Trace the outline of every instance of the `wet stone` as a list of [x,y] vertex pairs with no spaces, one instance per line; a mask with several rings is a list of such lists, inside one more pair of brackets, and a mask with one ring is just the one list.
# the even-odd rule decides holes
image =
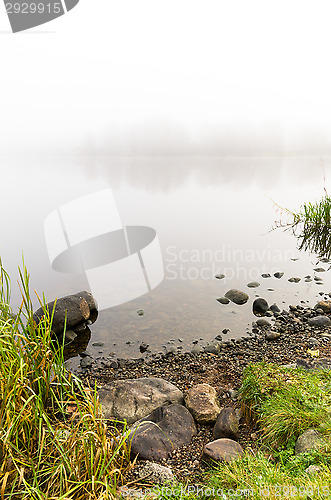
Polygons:
[[256,315],[264,315],[269,308],[268,303],[265,299],[262,298],[258,298],[254,300],[253,305],[253,313]]
[[247,287],[252,288],[256,288],[260,286],[260,283],[256,282],[251,282],[247,284]]
[[216,299],[219,303],[226,305],[230,303],[230,300],[228,298],[224,297],[220,297]]
[[275,274],[274,272],[274,277],[276,277],[278,279],[282,278],[283,275],[284,277],[284,272],[276,272]]
[[236,289],[232,289],[227,292],[226,291],[225,297],[229,299],[233,302],[238,305],[242,305],[246,303],[248,301],[249,297],[246,293]]

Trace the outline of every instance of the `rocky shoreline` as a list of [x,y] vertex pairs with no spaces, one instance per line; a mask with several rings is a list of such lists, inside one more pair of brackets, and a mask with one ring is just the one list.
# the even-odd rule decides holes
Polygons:
[[[308,369],[321,366],[330,369],[331,347],[331,321],[329,317],[331,310],[331,301],[323,300],[313,308],[293,304],[288,311],[268,310],[267,317],[262,317],[253,324],[249,336],[229,341],[217,340],[196,351],[182,354],[169,352],[162,356],[154,356],[132,360],[114,360],[110,358],[93,361],[83,371],[79,370],[79,377],[92,386],[96,383],[99,388],[118,380],[123,380],[154,377],[160,378],[175,385],[186,396],[191,389],[199,384],[207,384],[214,389],[221,409],[232,408],[238,417],[239,425],[239,435],[238,440],[243,449],[257,447],[258,429],[243,420],[240,413],[240,404],[237,399],[237,391],[241,385],[243,370],[248,364],[263,361],[292,367],[296,366]],[[186,482],[195,483],[203,481],[203,475],[207,468],[202,456],[205,445],[213,441],[213,426],[196,422],[197,433],[192,438],[189,444],[185,444],[171,452],[167,458],[158,461],[163,465],[170,467],[176,479]],[[131,472],[131,478],[136,479],[140,469],[144,470],[144,466],[138,466]]]

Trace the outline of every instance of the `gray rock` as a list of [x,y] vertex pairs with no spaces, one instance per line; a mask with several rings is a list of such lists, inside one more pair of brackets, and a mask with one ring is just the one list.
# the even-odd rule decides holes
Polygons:
[[98,390],[100,400],[105,418],[110,419],[126,420],[130,424],[144,417],[160,406],[175,403],[183,404],[183,394],[176,386],[160,378],[140,378],[138,379],[116,380]]
[[232,388],[228,389],[228,393],[232,400],[237,400],[238,395],[238,391],[234,389],[230,389]]
[[263,273],[261,276],[264,278],[269,278],[272,276],[268,273]]
[[98,342],[93,342],[92,345],[94,347],[100,347],[104,346],[104,342],[100,342],[102,341]]
[[175,477],[171,469],[168,467],[163,466],[157,463],[152,462],[148,461],[148,460],[141,465],[136,466],[134,470],[136,477],[141,480],[146,480],[150,483],[155,484],[159,484],[172,483],[175,481]]
[[93,360],[90,356],[86,356],[86,357],[81,358],[80,363],[80,367],[83,369],[91,368],[92,364],[93,364]]
[[230,300],[228,298],[224,297],[220,297],[216,299],[219,303],[226,305],[230,303]]
[[301,281],[301,278],[297,277],[291,277],[293,278],[289,278],[288,281],[291,282],[297,283]]
[[326,446],[326,442],[322,434],[312,428],[305,431],[297,440],[295,447],[295,454],[297,455],[301,453],[308,452],[315,450],[321,450]]
[[252,288],[256,288],[260,286],[260,283],[256,282],[251,282],[247,284],[247,287]]
[[33,318],[37,325],[40,323],[41,319],[45,316],[51,317],[53,311],[52,331],[57,335],[62,334],[65,328],[68,330],[76,330],[77,334],[79,330],[74,328],[77,326],[88,321],[92,323],[96,321],[98,314],[98,308],[97,303],[92,294],[86,291],[82,291],[75,294],[63,297],[48,303],[44,306],[39,308],[33,315]]
[[271,331],[267,333],[266,333],[265,337],[267,341],[277,340],[281,336],[280,332],[275,331]]
[[211,424],[215,422],[221,410],[215,389],[207,384],[203,383],[194,386],[188,390],[185,396],[185,404],[186,406],[193,416],[197,423],[202,424]]
[[324,358],[312,359],[314,358],[307,359],[301,358],[297,358],[296,362],[296,366],[299,368],[303,368],[307,370],[331,370],[331,358]]
[[243,450],[240,444],[233,440],[225,438],[222,438],[215,441],[209,443],[203,448],[203,452],[202,459],[208,463],[213,462],[225,462],[229,463],[238,459],[243,454]]
[[274,272],[274,277],[276,277],[278,279],[282,278],[282,277],[284,274],[284,272],[276,272],[275,274]]
[[165,353],[167,356],[171,354],[177,354],[178,352],[178,348],[176,346],[172,345],[171,345],[166,348],[166,353]]
[[204,348],[205,352],[215,354],[215,355],[219,354],[220,350],[220,344],[216,342],[214,342],[207,344]]
[[228,438],[233,440],[238,441],[239,437],[239,424],[237,416],[235,410],[231,407],[227,407],[222,409],[216,421],[215,425],[213,429],[213,436],[215,440],[222,438]]
[[268,303],[265,299],[261,298],[258,298],[254,300],[253,305],[253,312],[255,315],[264,314],[269,308]]
[[308,344],[310,348],[316,347],[321,343],[315,338],[312,337],[308,339]]
[[279,314],[280,310],[280,309],[276,303],[272,304],[270,307],[270,309],[273,313],[278,312]]
[[261,327],[267,327],[265,326],[269,327],[271,326],[270,322],[267,319],[263,318],[259,318],[256,322],[257,325]]
[[194,345],[191,350],[191,354],[196,355],[202,353],[204,349],[199,345]]
[[131,431],[129,438],[131,442],[131,457],[132,459],[138,454],[141,459],[153,461],[159,461],[167,459],[169,454],[175,449],[183,445],[187,445],[197,433],[196,426],[193,418],[190,412],[184,406],[177,404],[170,404],[172,405],[159,407],[143,419],[137,421]]
[[223,274],[216,274],[215,277],[217,279],[224,279],[225,277],[225,275]]
[[245,292],[240,291],[236,289],[232,289],[227,292],[226,291],[225,297],[229,299],[233,302],[238,305],[242,305],[246,303],[248,301],[249,297]]
[[327,271],[323,268],[320,267],[313,269],[315,272],[323,272]]
[[321,327],[325,326],[329,326],[331,325],[331,321],[329,317],[325,316],[318,316],[308,319],[308,325],[311,326]]

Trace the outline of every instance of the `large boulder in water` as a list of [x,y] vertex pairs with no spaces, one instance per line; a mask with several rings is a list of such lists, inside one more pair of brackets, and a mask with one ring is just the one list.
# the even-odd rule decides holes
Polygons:
[[46,304],[47,305],[41,307],[34,313],[33,318],[37,325],[38,325],[46,313],[51,318],[53,313],[53,317],[51,329],[57,335],[62,334],[64,330],[75,330],[75,327],[84,323],[93,323],[96,321],[98,314],[98,307],[96,301],[90,292],[82,291],[75,294],[62,297]]

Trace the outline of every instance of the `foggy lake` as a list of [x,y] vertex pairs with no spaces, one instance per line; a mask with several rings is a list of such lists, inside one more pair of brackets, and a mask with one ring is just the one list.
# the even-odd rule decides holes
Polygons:
[[[140,342],[148,344],[151,353],[164,352],[166,345],[174,345],[185,351],[197,340],[203,345],[212,340],[225,329],[230,329],[224,338],[229,339],[247,335],[253,321],[252,304],[257,296],[264,297],[270,305],[276,302],[281,310],[291,304],[316,305],[320,292],[331,293],[330,272],[320,273],[324,283],[305,282],[304,277],[317,275],[313,270],[318,260],[315,255],[298,251],[296,237],[281,229],[271,230],[282,215],[279,207],[297,210],[303,202],[320,199],[331,178],[331,159],[315,157],[253,157],[151,156],[79,155],[75,157],[16,159],[4,159],[1,197],[2,229],[0,252],[4,267],[11,274],[13,306],[18,306],[17,266],[22,263],[22,254],[31,276],[31,287],[48,300],[82,290],[89,290],[89,283],[85,273],[62,273],[52,269],[45,240],[44,221],[53,210],[70,201],[110,188],[124,226],[146,226],[155,230],[160,244],[164,270],[164,280],[149,292],[132,300],[100,311],[98,320],[91,327],[92,335],[87,349],[95,356],[139,357]],[[240,307],[233,303],[222,305],[216,300],[233,287],[248,293],[249,301]],[[248,288],[247,284],[253,281],[260,282],[259,288]],[[290,277],[301,277],[300,283],[288,282]],[[280,280],[272,275],[278,271],[285,273]],[[215,274],[224,274],[226,278],[216,279]],[[102,342],[104,346],[91,346],[95,342]],[[136,311],[141,309],[145,312],[140,316]],[[33,306],[39,305],[35,297]],[[270,278],[261,277],[265,272]],[[78,363],[78,357],[70,363]]]

